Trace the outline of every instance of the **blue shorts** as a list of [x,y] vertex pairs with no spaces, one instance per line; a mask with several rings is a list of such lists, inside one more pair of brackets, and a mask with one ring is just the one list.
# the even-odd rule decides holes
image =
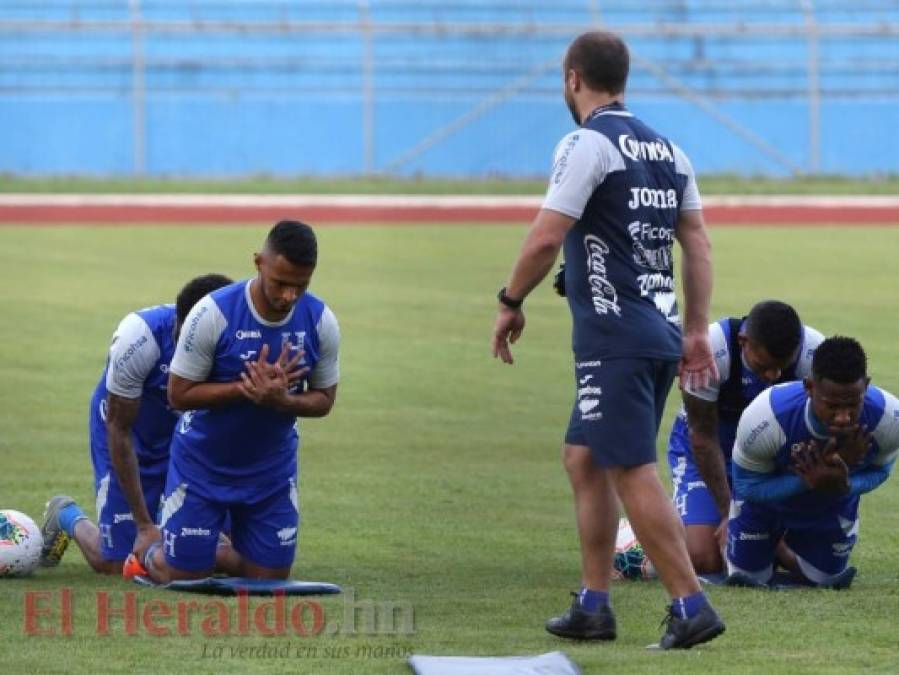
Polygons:
[[589,447],[594,465],[609,467],[630,467],[656,462],[656,439],[668,394],[677,370],[677,362],[653,359],[619,358],[613,359],[575,362],[576,398],[565,439],[565,443]]
[[248,487],[216,484],[192,480],[190,476],[184,475],[172,464],[169,469],[159,523],[162,533],[166,561],[171,567],[192,572],[212,570],[219,536],[229,515],[233,548],[244,558],[257,565],[269,568],[290,567],[294,561],[299,524],[296,477],[292,476]]
[[[719,514],[714,498],[708,489],[695,463],[690,448],[687,424],[679,415],[673,426],[669,439],[669,445],[667,454],[673,488],[672,500],[681,519],[685,526],[702,525],[718,526],[725,514]],[[725,460],[726,476],[730,475],[730,460]]]
[[763,583],[767,582],[773,573],[775,549],[781,538],[796,555],[800,569],[809,580],[818,584],[827,584],[846,569],[851,552],[857,540],[858,522],[857,501],[839,513],[828,514],[810,526],[804,527],[787,522],[776,510],[763,504],[746,501],[732,503],[728,528],[727,559],[728,572],[740,571]]
[[[130,508],[119,484],[110,460],[105,428],[98,428],[92,425],[90,439],[96,501],[97,522],[100,535],[100,549],[103,559],[109,561],[124,561],[132,550],[137,531]],[[165,485],[168,466],[168,457],[151,462],[139,462],[139,477],[146,507],[152,518],[157,514]],[[139,442],[132,436],[132,443],[136,446]]]

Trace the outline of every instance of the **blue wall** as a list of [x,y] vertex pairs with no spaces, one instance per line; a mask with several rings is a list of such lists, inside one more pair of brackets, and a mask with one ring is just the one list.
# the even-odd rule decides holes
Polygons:
[[[132,63],[135,43],[128,27],[128,3],[108,0],[4,0],[0,10],[0,171],[26,175],[67,174],[129,174],[141,168],[149,175],[236,176],[254,174],[353,174],[390,169],[403,174],[540,176],[547,172],[554,143],[572,127],[562,99],[559,61],[576,27],[596,23],[587,6],[598,3],[602,20],[610,27],[630,27],[762,24],[785,27],[804,24],[796,3],[696,0],[590,2],[371,0],[371,18],[378,26],[396,26],[399,22],[498,23],[511,31],[504,35],[422,34],[410,29],[374,35],[373,165],[365,167],[363,40],[358,28],[359,3],[354,0],[288,2],[273,0],[143,0],[142,18],[155,23],[143,37],[146,95],[135,115]],[[794,166],[810,170],[807,41],[801,36],[668,37],[653,33],[627,38],[635,54],[629,90],[630,108],[686,149],[700,172],[785,175]],[[851,174],[899,173],[899,39],[895,38],[899,9],[878,9],[885,3],[818,0],[816,17],[824,25],[895,26],[871,37],[824,36],[821,42],[820,172]],[[780,162],[674,92],[639,60],[646,58],[788,159]],[[526,84],[437,144],[400,165],[395,161],[433,132],[482,105],[495,92],[522,78]],[[238,22],[270,28],[264,34],[214,29],[209,22]],[[347,22],[346,29],[326,33],[295,29],[299,22]],[[136,166],[135,125],[143,119],[144,167]],[[550,29],[530,34],[510,30],[522,26]]]

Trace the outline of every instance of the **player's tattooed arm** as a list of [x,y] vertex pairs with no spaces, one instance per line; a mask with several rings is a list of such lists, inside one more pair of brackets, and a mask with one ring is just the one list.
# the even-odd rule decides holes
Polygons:
[[697,468],[714,500],[722,520],[728,516],[731,495],[727,480],[724,456],[720,445],[718,433],[718,411],[716,402],[703,400],[684,392],[683,397],[688,422],[689,438],[693,455]]
[[138,531],[138,535],[135,541],[135,552],[139,549],[141,554],[151,542],[159,539],[160,535],[147,509],[141,485],[138,463],[131,439],[132,429],[140,408],[141,398],[132,399],[109,393],[106,419],[107,435],[113,469],[128,504]]

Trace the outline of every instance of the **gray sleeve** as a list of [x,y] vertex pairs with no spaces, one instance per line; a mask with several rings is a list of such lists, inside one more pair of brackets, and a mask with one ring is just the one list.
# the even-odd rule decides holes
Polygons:
[[160,349],[152,332],[146,322],[137,314],[131,313],[124,318],[115,331],[109,351],[109,357],[106,378],[106,387],[109,392],[125,398],[133,399],[141,397],[144,383],[160,356]]
[[311,388],[323,389],[337,384],[339,380],[339,354],[340,332],[336,317],[330,308],[325,307],[317,327],[319,339],[319,359],[309,376],[308,380]]
[[170,368],[170,372],[189,380],[197,382],[205,381],[212,369],[218,340],[227,325],[227,320],[211,296],[207,295],[192,308],[184,323]]
[[768,389],[755,398],[742,414],[739,422],[733,452],[733,461],[744,469],[759,473],[772,473],[775,469],[775,456],[786,441],[786,437],[773,412],[770,401],[771,389]]
[[682,211],[691,210],[702,210],[702,203],[692,164],[684,152],[676,145],[671,143],[674,150],[675,166],[675,171],[680,174],[687,176],[687,182],[681,202],[680,208]]
[[824,336],[818,331],[810,327],[804,325],[803,330],[803,337],[802,352],[799,356],[796,368],[796,375],[797,379],[803,379],[811,375],[811,366],[814,353],[817,348],[824,340]]
[[602,183],[611,171],[626,169],[620,153],[604,135],[589,129],[580,129],[566,135],[557,146],[554,156],[554,164],[548,188],[542,207],[577,219],[581,217],[587,203],[598,185]]
[[728,342],[720,325],[717,322],[709,325],[709,340],[718,371],[718,379],[711,381],[706,387],[696,388],[685,384],[685,391],[695,397],[705,401],[713,402],[718,400],[721,386],[729,378],[731,358]]
[[896,460],[899,455],[899,400],[888,392],[881,390],[885,398],[885,407],[883,416],[877,426],[873,431],[872,435],[878,446],[878,452],[872,460],[875,465],[884,466]]

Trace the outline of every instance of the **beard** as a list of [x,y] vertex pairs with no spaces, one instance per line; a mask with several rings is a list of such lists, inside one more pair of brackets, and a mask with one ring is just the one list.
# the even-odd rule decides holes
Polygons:
[[564,95],[564,99],[567,106],[574,122],[576,126],[581,126],[581,122],[576,106],[575,102],[573,98],[566,89]]

